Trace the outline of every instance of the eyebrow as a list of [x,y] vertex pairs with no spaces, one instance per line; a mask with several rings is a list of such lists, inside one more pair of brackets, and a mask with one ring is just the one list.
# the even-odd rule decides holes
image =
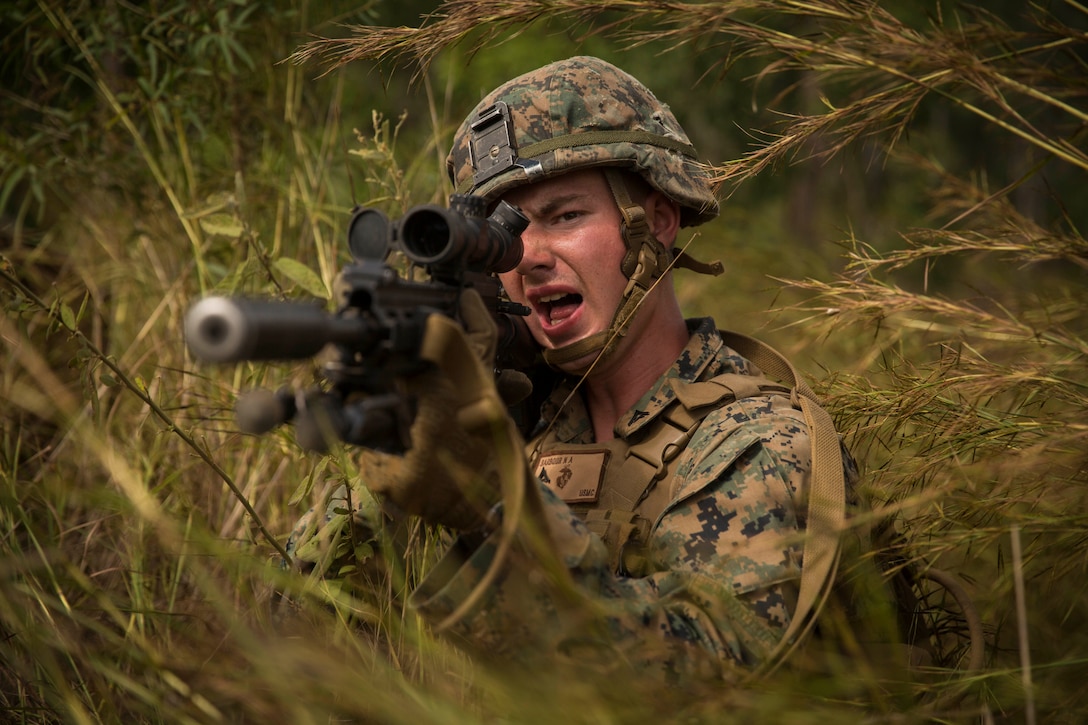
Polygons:
[[584,198],[587,194],[583,192],[572,192],[556,196],[549,199],[538,209],[536,213],[541,216],[545,216],[555,212],[559,208],[568,203]]

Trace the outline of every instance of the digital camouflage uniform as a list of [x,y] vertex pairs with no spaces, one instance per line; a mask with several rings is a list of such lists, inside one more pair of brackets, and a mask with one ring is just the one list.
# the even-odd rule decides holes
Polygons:
[[[783,638],[796,605],[803,541],[799,512],[813,462],[805,416],[793,406],[787,389],[775,387],[749,362],[724,344],[710,319],[692,324],[690,342],[676,362],[616,425],[612,442],[595,444],[588,413],[577,394],[564,406],[574,380],[562,383],[543,406],[542,419],[551,425],[530,441],[526,449],[546,515],[548,548],[558,555],[572,582],[541,573],[541,562],[517,548],[479,600],[479,584],[496,557],[501,534],[494,534],[479,547],[457,546],[411,597],[422,614],[438,621],[469,598],[475,604],[453,629],[485,652],[515,654],[533,649],[657,669],[668,678],[684,675],[732,676],[765,660]],[[652,236],[628,180],[633,173],[680,206],[681,226],[699,225],[717,216],[718,206],[706,170],[672,111],[635,78],[599,58],[577,57],[546,65],[501,85],[480,101],[457,132],[446,166],[456,189],[495,201],[514,188],[583,168],[601,168],[623,219],[621,229],[628,251],[620,270],[630,281],[609,329],[562,349],[544,351],[545,361],[558,366],[594,351],[607,356],[644,295],[674,265],[716,274],[721,266],[704,265],[666,248]]]
[[[568,398],[574,379],[560,383],[542,408],[543,428],[529,441],[530,505],[542,513],[544,545],[523,538],[507,549],[506,531],[462,535],[410,597],[419,612],[482,653],[511,658],[551,652],[603,666],[658,670],[665,679],[694,676],[731,679],[766,659],[783,638],[798,600],[806,496],[812,465],[809,429],[786,389],[776,386],[723,341],[711,320],[690,322],[691,337],[683,353],[615,427],[615,440],[596,445],[581,396]],[[664,248],[649,232],[644,210],[634,202],[619,171],[635,173],[680,206],[682,226],[698,225],[716,216],[719,208],[703,166],[672,112],[636,79],[598,58],[580,57],[554,63],[505,83],[482,100],[458,130],[446,167],[457,191],[495,201],[512,188],[585,167],[602,168],[621,214],[628,253],[620,271],[631,281],[607,334],[625,334],[623,319],[672,264],[704,271],[713,270]],[[599,334],[571,355],[580,360],[588,349],[609,353]],[[586,460],[598,461],[596,478]],[[580,465],[564,469],[568,457]],[[500,503],[493,519],[506,513]]]
[[[644,548],[644,576],[619,576],[613,571],[606,546],[579,517],[598,504],[565,504],[551,487],[538,483],[546,509],[551,543],[581,589],[597,598],[603,629],[592,630],[581,616],[569,616],[562,593],[545,586],[534,562],[513,558],[475,610],[453,630],[487,653],[515,655],[529,647],[584,656],[586,648],[599,647],[637,666],[658,668],[666,675],[729,675],[737,664],[748,668],[757,663],[776,645],[789,621],[800,570],[798,500],[810,469],[810,447],[805,423],[786,395],[767,394],[731,401],[710,411],[674,462],[675,474],[657,484],[666,497],[650,496],[660,510],[639,509],[653,524]],[[693,322],[693,335],[681,356],[616,426],[617,440],[628,443],[647,433],[693,386],[724,374],[759,375],[759,371],[723,343],[710,319]],[[491,563],[499,534],[495,534],[468,555],[458,546],[412,595],[412,602],[425,617],[437,621],[458,606]],[[594,447],[589,417],[578,395],[562,411],[557,407],[569,394],[569,384],[561,384],[545,405],[545,416],[558,413],[551,439],[565,450]],[[531,441],[527,449],[532,458],[540,440]]]

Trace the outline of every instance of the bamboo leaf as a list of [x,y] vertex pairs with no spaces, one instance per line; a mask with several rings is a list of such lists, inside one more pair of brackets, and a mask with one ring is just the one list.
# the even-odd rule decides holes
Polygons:
[[317,273],[296,260],[282,256],[273,263],[274,268],[289,279],[314,296],[321,298],[327,298],[329,293],[324,283]]
[[64,325],[70,330],[75,330],[77,326],[75,314],[69,305],[62,302],[59,308],[59,314]]

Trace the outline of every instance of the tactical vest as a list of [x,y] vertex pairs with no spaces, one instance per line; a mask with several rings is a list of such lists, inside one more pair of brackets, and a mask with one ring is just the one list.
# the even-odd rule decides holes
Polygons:
[[583,515],[587,526],[606,542],[614,571],[637,575],[646,569],[639,550],[674,496],[676,466],[681,455],[710,411],[736,400],[757,395],[788,395],[793,406],[804,414],[812,447],[812,464],[808,490],[801,493],[808,502],[798,514],[806,526],[802,572],[794,616],[780,644],[753,678],[779,666],[813,627],[833,585],[841,551],[840,536],[845,529],[846,511],[845,477],[841,444],[829,414],[820,408],[811,389],[782,355],[760,341],[736,333],[721,331],[723,342],[770,376],[785,383],[779,386],[763,375],[724,374],[706,381],[676,386],[677,398],[630,441],[616,440],[603,443],[573,445],[560,442],[547,432],[529,445],[531,469],[578,513]]
[[697,433],[705,417],[714,410],[744,398],[770,394],[788,397],[790,390],[762,376],[727,373],[702,382],[682,383],[674,387],[677,397],[630,440],[616,439],[601,443],[573,444],[559,441],[553,433],[545,434],[530,445],[532,470],[605,542],[613,571],[624,576],[640,576],[648,573],[641,551],[653,528],[675,497],[677,485],[676,472],[682,454]]
[[[854,571],[870,536],[867,527],[846,526],[847,506],[843,452],[829,415],[817,405],[813,394],[784,357],[761,342],[735,333],[721,332],[724,343],[785,384],[777,384],[765,375],[722,374],[706,381],[675,384],[676,398],[630,440],[615,439],[604,443],[566,444],[547,432],[529,444],[531,467],[539,479],[552,488],[606,545],[613,570],[620,575],[639,576],[650,573],[641,549],[678,492],[677,468],[685,450],[695,437],[707,414],[743,398],[768,395],[789,396],[792,405],[804,413],[812,446],[812,469],[799,518],[806,526],[800,589],[793,619],[776,651],[750,676],[754,679],[778,667],[803,644],[836,586],[836,573],[844,549]],[[969,672],[981,669],[985,647],[980,616],[963,587],[951,576],[933,568],[904,566],[902,561],[884,561],[902,549],[902,541],[896,548],[877,547],[876,562],[895,590],[893,598],[900,636],[892,635],[864,643],[871,658],[889,656],[915,666],[938,654],[929,643],[930,632],[920,628],[925,608],[919,606],[918,593],[924,591],[917,580],[929,580],[948,591],[964,619],[969,657],[964,669]],[[850,582],[840,582],[834,596],[837,607],[856,608]],[[855,629],[865,617],[861,611],[854,611],[845,625]]]

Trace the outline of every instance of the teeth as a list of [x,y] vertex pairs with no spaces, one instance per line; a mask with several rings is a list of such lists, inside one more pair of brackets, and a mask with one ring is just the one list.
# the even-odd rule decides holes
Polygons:
[[[540,297],[536,299],[536,304],[540,305],[544,305],[546,310],[551,311],[551,308],[547,306],[555,302],[568,298],[571,294],[561,292]],[[558,318],[550,316],[549,314],[548,319],[549,324],[555,325],[562,321],[563,318]]]

